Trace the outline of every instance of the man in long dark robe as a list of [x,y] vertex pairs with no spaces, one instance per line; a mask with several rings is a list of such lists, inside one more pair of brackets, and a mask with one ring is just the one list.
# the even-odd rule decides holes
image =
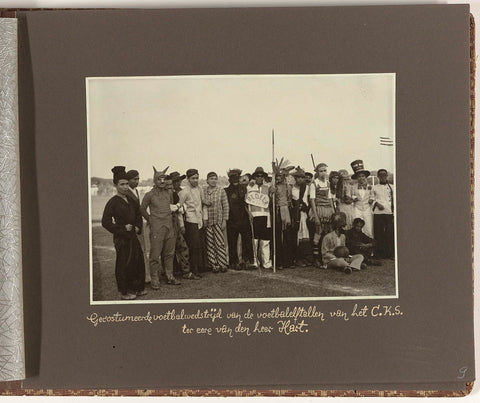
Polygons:
[[146,294],[145,288],[145,272],[144,257],[141,246],[136,235],[141,233],[142,229],[142,218],[137,204],[127,197],[128,187],[128,181],[124,167],[117,167],[111,168],[114,175],[113,181],[117,190],[117,195],[113,196],[107,203],[105,207],[102,219],[102,226],[114,235],[113,237],[116,254],[115,275],[118,289],[123,300],[133,300],[138,296],[142,296]]
[[237,248],[239,235],[241,235],[242,249],[243,258],[247,268],[253,265],[253,251],[251,227],[245,201],[246,189],[245,185],[240,184],[240,179],[241,169],[233,169],[228,172],[230,185],[225,190],[229,204],[229,217],[227,221],[227,236],[230,268],[237,270],[242,268],[239,264],[239,260]]
[[[129,197],[136,203],[138,208],[140,208],[140,196],[138,191],[139,179],[139,172],[136,170],[129,170],[127,173],[127,178],[129,182],[129,186],[127,194],[128,198]],[[143,231],[137,235],[144,255],[145,267],[145,281],[148,285],[151,281],[148,257],[148,253],[145,241],[149,234],[144,225]]]

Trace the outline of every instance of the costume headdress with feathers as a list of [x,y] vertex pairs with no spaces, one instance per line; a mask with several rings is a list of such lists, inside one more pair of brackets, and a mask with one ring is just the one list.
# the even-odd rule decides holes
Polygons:
[[288,165],[291,163],[287,160],[286,160],[282,157],[280,161],[279,162],[277,158],[272,164],[273,173],[277,176],[288,176],[291,170],[295,168],[293,165]]
[[[275,185],[276,189],[275,192],[278,203],[279,210],[282,223],[282,230],[286,229],[287,227],[291,225],[291,219],[288,207],[288,195],[287,186],[284,180],[282,180],[281,183]],[[280,161],[276,158],[272,165],[273,174],[277,177],[286,177],[289,175],[290,171],[294,169],[294,165],[289,165],[290,163],[282,157]]]

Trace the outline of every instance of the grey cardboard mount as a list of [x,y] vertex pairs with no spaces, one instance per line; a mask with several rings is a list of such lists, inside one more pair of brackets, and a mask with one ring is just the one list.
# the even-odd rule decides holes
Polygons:
[[[472,268],[470,169],[470,22],[468,5],[409,6],[131,10],[84,10],[18,11],[19,65],[19,93],[26,373],[23,389],[127,389],[201,389],[406,390],[463,391],[474,378]],[[215,337],[182,338],[177,327],[166,323],[142,326],[93,327],[85,318],[95,310],[101,314],[115,314],[119,307],[89,305],[89,236],[85,77],[236,74],[338,74],[396,72],[396,174],[398,226],[398,303],[405,314],[401,317],[311,325],[309,333],[299,336],[239,337],[231,341]],[[322,309],[351,309],[353,301],[321,301]],[[272,303],[234,303],[236,310],[251,307],[268,311]],[[156,306],[122,306],[123,313],[135,315]],[[290,303],[275,303],[284,309]],[[393,300],[378,302],[391,305]]]

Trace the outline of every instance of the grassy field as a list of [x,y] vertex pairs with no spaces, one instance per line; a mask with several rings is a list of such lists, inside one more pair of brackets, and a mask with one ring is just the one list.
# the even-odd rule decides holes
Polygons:
[[[170,286],[162,283],[160,290],[153,290],[147,286],[148,295],[137,298],[145,300],[194,299],[256,298],[289,297],[331,297],[354,296],[386,296],[395,294],[395,269],[393,260],[382,260],[382,266],[372,266],[365,270],[347,275],[342,272],[318,269],[313,267],[286,269],[274,273],[270,270],[254,271],[231,271],[217,274],[210,272],[205,273],[203,278],[195,281],[181,279],[182,284],[178,286]],[[98,225],[94,225],[92,230],[93,248],[93,300],[98,301],[110,301],[119,300],[114,273],[115,254],[112,235]]]
[[105,206],[108,201],[112,196],[95,196],[91,198],[91,218],[93,222],[101,222],[102,217]]

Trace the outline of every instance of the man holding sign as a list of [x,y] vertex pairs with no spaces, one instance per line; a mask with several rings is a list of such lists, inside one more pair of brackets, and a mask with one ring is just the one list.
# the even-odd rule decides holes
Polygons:
[[270,213],[270,198],[271,190],[269,186],[263,183],[267,175],[261,167],[257,167],[252,176],[255,183],[247,185],[247,192],[245,200],[247,204],[249,216],[252,223],[253,232],[254,264],[257,268],[260,263],[264,268],[268,269],[272,268],[272,264],[270,256],[270,242],[272,235],[272,229]]

